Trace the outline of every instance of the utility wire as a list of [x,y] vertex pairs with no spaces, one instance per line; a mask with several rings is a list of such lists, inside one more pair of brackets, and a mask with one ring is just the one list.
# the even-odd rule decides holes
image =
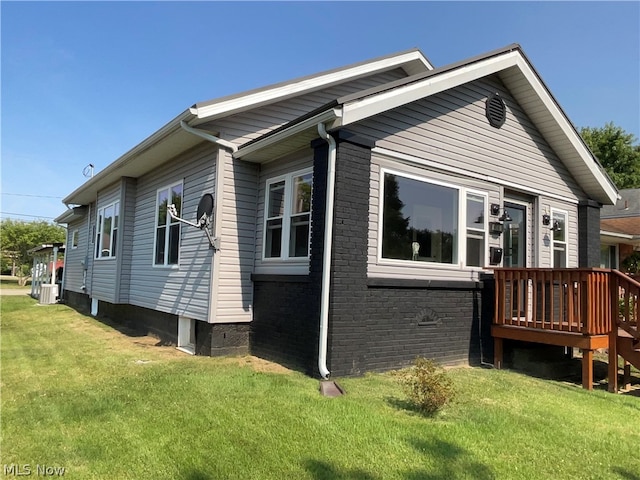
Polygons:
[[35,218],[44,219],[54,219],[54,217],[50,217],[37,215],[32,215],[15,213],[7,212],[0,212],[0,215],[7,215],[18,216]]
[[61,199],[64,197],[57,196],[37,195],[29,194],[9,193],[5,192],[1,192],[2,195],[17,196],[27,197],[42,198],[48,198]]

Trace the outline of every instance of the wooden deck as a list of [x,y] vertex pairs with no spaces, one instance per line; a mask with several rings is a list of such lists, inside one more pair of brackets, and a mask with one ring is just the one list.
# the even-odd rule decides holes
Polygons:
[[504,268],[494,270],[496,292],[495,299],[495,315],[491,331],[494,338],[494,365],[501,369],[503,362],[503,340],[514,340],[578,348],[582,350],[582,383],[584,388],[593,389],[593,354],[596,349],[609,349],[609,391],[617,391],[618,374],[617,359],[619,353],[633,364],[640,363],[640,351],[637,358],[626,358],[633,355],[627,344],[619,341],[619,328],[632,337],[632,342],[640,342],[638,330],[638,301],[640,294],[640,284],[617,271],[605,269],[540,269]]

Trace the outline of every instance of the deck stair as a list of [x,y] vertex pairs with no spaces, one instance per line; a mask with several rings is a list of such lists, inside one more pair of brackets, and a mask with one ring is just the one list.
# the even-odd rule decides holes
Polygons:
[[495,288],[495,313],[491,331],[494,338],[494,364],[500,369],[502,365],[502,343],[506,339],[578,348],[582,351],[582,383],[584,388],[593,389],[593,355],[597,349],[609,349],[609,391],[618,392],[618,355],[624,360],[624,377],[627,384],[630,374],[630,364],[640,369],[640,283],[616,270],[592,268],[568,269],[498,268],[494,270]]

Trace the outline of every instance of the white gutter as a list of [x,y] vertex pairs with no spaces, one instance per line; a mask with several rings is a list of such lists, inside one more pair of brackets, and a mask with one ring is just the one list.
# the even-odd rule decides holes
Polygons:
[[323,123],[319,123],[317,127],[320,136],[328,142],[329,146],[327,172],[327,184],[325,208],[326,219],[325,220],[324,241],[323,264],[321,294],[321,308],[320,315],[319,338],[318,366],[320,375],[323,379],[327,379],[330,374],[326,364],[327,356],[328,323],[329,309],[330,280],[331,276],[330,272],[332,253],[332,232],[334,209],[335,171],[336,155],[336,141],[327,133]]
[[232,151],[232,153],[236,153],[238,149],[236,145],[231,142],[221,139],[202,130],[191,127],[184,120],[180,121],[180,126],[186,131],[202,138],[211,142],[215,143],[228,149]]

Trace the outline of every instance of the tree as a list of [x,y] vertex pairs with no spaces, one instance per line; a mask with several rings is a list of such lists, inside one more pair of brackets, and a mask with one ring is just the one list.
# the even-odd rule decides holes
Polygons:
[[27,252],[38,245],[56,243],[64,243],[66,236],[66,231],[63,227],[43,221],[28,222],[9,219],[4,219],[0,221],[0,246],[3,259],[8,258],[16,267],[15,273],[19,278],[19,283],[24,285],[32,264],[33,256]]
[[634,188],[640,188],[640,145],[634,145],[636,137],[610,122],[601,128],[583,127],[580,132],[582,137],[593,153],[602,165],[615,184],[619,189]]

